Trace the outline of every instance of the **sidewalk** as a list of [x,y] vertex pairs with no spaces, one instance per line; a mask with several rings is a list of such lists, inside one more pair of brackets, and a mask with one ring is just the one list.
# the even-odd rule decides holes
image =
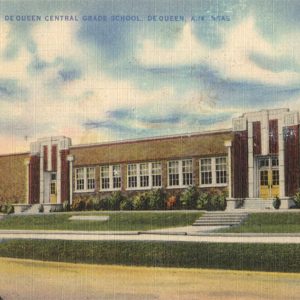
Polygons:
[[193,226],[186,227],[174,228],[160,230],[148,231],[120,231],[116,232],[102,231],[61,231],[49,230],[45,231],[41,230],[0,230],[0,240],[11,239],[28,239],[59,240],[106,241],[150,241],[183,242],[200,242],[223,243],[264,243],[287,244],[300,244],[300,233],[275,234],[243,233],[224,233],[208,232],[199,230],[199,227]]

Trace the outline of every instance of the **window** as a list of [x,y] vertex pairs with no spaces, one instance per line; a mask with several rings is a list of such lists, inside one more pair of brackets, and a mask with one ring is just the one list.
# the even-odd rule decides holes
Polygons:
[[87,188],[88,190],[95,189],[95,168],[91,167],[90,167],[86,169],[87,181]]
[[192,159],[187,159],[185,160],[173,161],[169,161],[168,166],[168,177],[169,181],[168,184],[170,187],[175,186],[181,187],[182,186],[188,186],[193,184],[193,176]]
[[121,187],[121,170],[120,165],[116,165],[112,166],[113,185],[113,189],[120,189]]
[[162,174],[161,163],[152,163],[152,186],[155,187],[160,187],[162,184]]
[[179,186],[179,161],[172,161],[170,162],[169,163],[169,186]]
[[144,164],[140,164],[140,187],[149,187],[149,168],[147,163],[142,163]]
[[226,158],[224,157],[219,157],[221,158],[216,158],[216,183],[218,184],[222,184],[226,183],[227,175],[227,169]]
[[146,162],[148,163],[133,164],[129,164],[127,173],[128,175],[128,189],[148,189],[152,187],[161,187],[162,181],[162,172],[161,163],[159,162],[150,163]]
[[76,190],[84,190],[84,168],[78,168],[75,173],[76,175]]
[[121,189],[121,169],[120,165],[107,165],[105,166],[101,166],[100,172],[101,180],[101,190],[116,190]]
[[211,186],[226,185],[227,181],[227,161],[226,157],[221,157],[213,158],[215,157],[211,158],[206,158],[200,159],[200,186]]
[[132,165],[128,165],[128,187],[131,188],[136,188],[137,186],[137,165],[135,164],[130,164]]
[[208,184],[212,184],[212,162],[211,164],[212,159],[208,158],[210,159],[201,159],[201,169],[200,167],[201,173],[201,184],[203,185]]
[[91,191],[95,189],[95,168],[93,167],[81,167],[83,168],[79,168],[75,169],[75,191]]

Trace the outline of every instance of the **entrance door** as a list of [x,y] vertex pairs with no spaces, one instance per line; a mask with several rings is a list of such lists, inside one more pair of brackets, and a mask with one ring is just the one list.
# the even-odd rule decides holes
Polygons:
[[57,203],[57,188],[56,173],[51,173],[50,190],[50,203],[55,204]]
[[277,196],[279,196],[279,174],[278,161],[278,157],[264,157],[259,159],[259,173],[260,185],[259,183],[260,189],[260,197],[265,199],[268,198],[273,198]]

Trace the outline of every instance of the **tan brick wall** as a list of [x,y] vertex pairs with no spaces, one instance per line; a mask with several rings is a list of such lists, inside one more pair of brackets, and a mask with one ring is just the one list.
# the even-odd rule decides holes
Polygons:
[[29,158],[29,154],[18,154],[16,155],[10,155],[0,156],[0,168],[1,172],[0,181],[0,203],[22,203],[26,202],[26,172],[25,159]]
[[203,134],[188,136],[168,138],[145,140],[140,141],[106,144],[82,147],[72,147],[69,152],[75,157],[74,166],[81,166],[103,164],[121,163],[145,161],[154,161],[168,159],[196,157],[197,156],[211,156],[227,154],[227,151],[224,145],[225,140],[231,140],[232,136],[230,132],[226,132],[220,133]]

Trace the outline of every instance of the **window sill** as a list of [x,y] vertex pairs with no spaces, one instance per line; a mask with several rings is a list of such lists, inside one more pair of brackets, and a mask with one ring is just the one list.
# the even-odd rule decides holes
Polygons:
[[155,189],[159,189],[162,187],[160,186],[153,186],[151,187],[141,187],[131,188],[127,188],[126,191],[135,191],[148,190]]
[[99,192],[108,192],[121,191],[121,188],[117,188],[113,189],[100,189]]
[[72,192],[77,193],[91,193],[97,191],[94,189],[90,189],[92,190],[75,190]]
[[166,189],[180,189],[187,188],[192,186],[194,185],[179,185],[177,186],[167,186]]
[[207,188],[216,187],[226,187],[227,185],[227,183],[223,183],[225,184],[203,184],[199,185],[199,188],[204,188],[209,187]]

